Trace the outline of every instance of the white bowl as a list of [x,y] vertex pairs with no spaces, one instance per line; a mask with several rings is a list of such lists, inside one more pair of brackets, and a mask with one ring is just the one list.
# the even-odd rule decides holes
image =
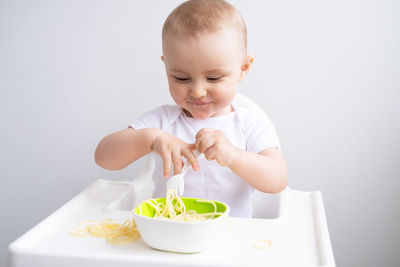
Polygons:
[[[134,210],[133,214],[139,231],[144,242],[150,247],[161,250],[184,253],[194,253],[206,250],[216,243],[225,235],[228,221],[227,219],[230,209],[228,205],[218,201],[214,201],[217,206],[217,212],[223,212],[223,214],[213,219],[202,221],[176,221],[168,219],[160,219],[139,214],[139,205],[145,205],[151,209],[149,204],[139,204]],[[187,205],[187,210],[193,209],[200,213],[201,207],[209,207],[210,203],[198,202],[195,208]],[[186,205],[188,201],[193,202],[194,198],[181,198]],[[155,199],[159,201],[166,198]],[[200,206],[200,210],[196,208]]]

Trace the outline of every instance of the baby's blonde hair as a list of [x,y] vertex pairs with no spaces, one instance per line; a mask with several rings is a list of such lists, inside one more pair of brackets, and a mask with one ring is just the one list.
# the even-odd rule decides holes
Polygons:
[[162,32],[162,39],[164,43],[166,35],[171,33],[176,34],[182,34],[187,36],[194,37],[201,33],[212,33],[226,28],[230,28],[236,31],[245,55],[247,54],[247,31],[246,26],[239,12],[229,3],[223,0],[190,0],[183,3],[174,9],[167,18],[164,24]]

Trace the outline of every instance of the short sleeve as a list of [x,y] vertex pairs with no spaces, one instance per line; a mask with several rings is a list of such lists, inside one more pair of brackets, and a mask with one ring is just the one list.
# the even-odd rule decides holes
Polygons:
[[275,147],[280,150],[280,144],[279,139],[274,126],[268,116],[264,113],[260,111],[253,109],[249,109],[245,108],[243,112],[243,118],[241,119],[244,129],[245,136],[246,140],[246,150],[254,153],[258,153],[265,149]]
[[181,110],[178,106],[174,105],[163,105],[145,113],[140,116],[129,124],[129,128],[130,127],[134,129],[153,128],[157,128],[164,129],[181,114]]

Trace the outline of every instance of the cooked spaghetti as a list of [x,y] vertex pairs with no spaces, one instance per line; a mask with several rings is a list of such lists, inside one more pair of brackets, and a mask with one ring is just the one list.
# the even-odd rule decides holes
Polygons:
[[215,216],[222,215],[225,213],[221,212],[217,212],[217,207],[214,201],[208,200],[202,200],[198,199],[197,202],[208,203],[213,206],[214,211],[207,213],[198,213],[193,210],[187,210],[184,203],[175,190],[168,190],[165,203],[159,202],[153,199],[146,200],[139,204],[139,214],[142,214],[141,208],[142,204],[146,203],[153,207],[155,212],[154,218],[169,219],[179,221],[202,221],[215,218]]
[[136,240],[141,236],[136,228],[136,224],[134,220],[127,220],[122,224],[117,223],[110,219],[105,219],[100,221],[90,220],[83,221],[81,224],[69,233],[73,236],[78,236],[82,237],[93,236],[98,237],[105,238],[109,243],[117,245],[125,244]]
[[253,243],[253,247],[257,249],[265,249],[263,250],[269,249],[272,245],[272,241],[270,240],[258,240]]

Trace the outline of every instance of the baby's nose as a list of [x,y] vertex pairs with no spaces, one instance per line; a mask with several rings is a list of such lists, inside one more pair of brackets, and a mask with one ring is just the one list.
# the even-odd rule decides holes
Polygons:
[[198,82],[196,83],[194,83],[190,89],[190,95],[195,98],[200,98],[207,95],[207,91],[206,87],[202,84]]

